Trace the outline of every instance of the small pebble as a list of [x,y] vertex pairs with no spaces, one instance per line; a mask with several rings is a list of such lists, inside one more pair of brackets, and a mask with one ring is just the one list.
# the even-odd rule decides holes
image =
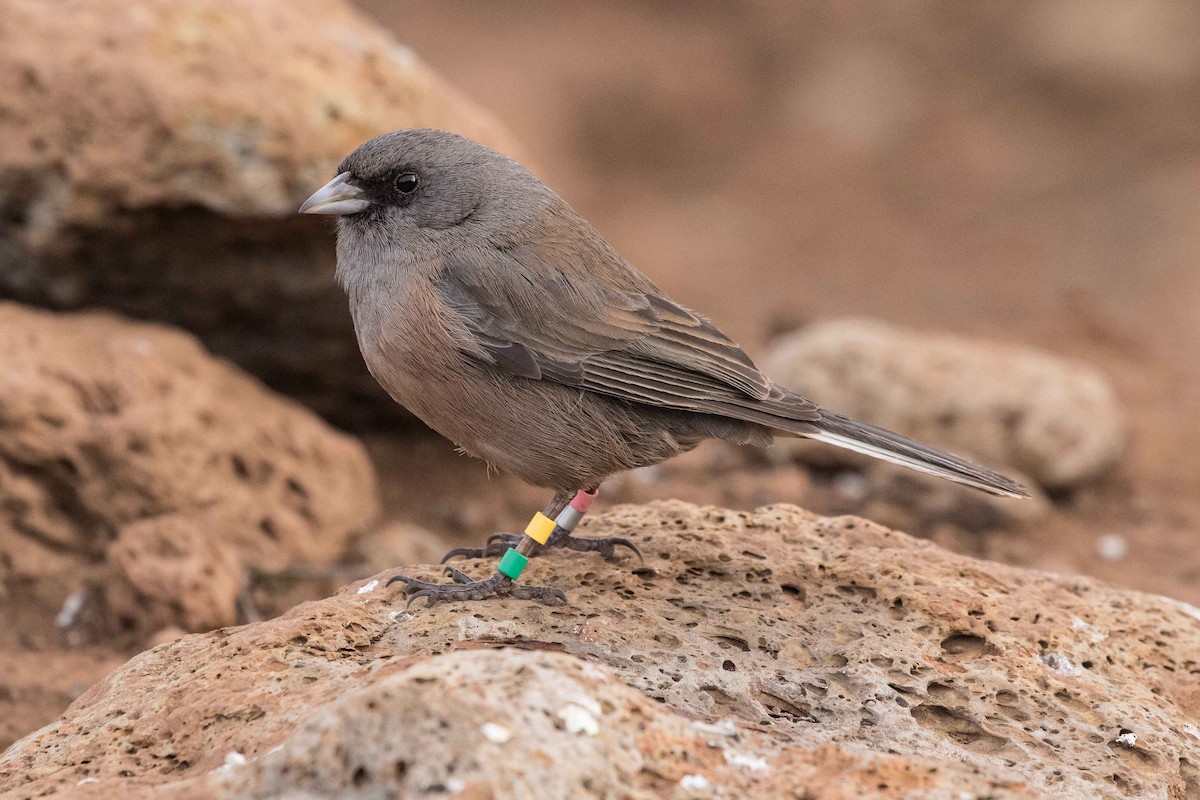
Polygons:
[[216,772],[228,772],[240,767],[244,766],[248,763],[246,758],[242,753],[235,751],[230,751],[225,755],[224,762],[221,766],[216,768]]
[[1122,732],[1115,738],[1115,743],[1123,746],[1131,748],[1135,746],[1137,741],[1137,735],[1131,731],[1122,729]]
[[67,596],[56,618],[56,624],[61,629],[68,629],[76,623],[86,603],[87,595],[84,590],[79,590]]
[[1068,659],[1064,656],[1055,652],[1050,652],[1045,654],[1041,657],[1041,661],[1057,673],[1068,676],[1074,677],[1082,675],[1084,671],[1082,668],[1075,665]]
[[862,502],[869,496],[871,489],[870,483],[861,473],[852,471],[843,471],[836,474],[833,480],[834,489],[840,497],[853,502]]
[[747,769],[751,771],[762,771],[768,768],[767,762],[765,758],[739,752],[726,750],[724,753],[725,760],[731,766],[739,767]]
[[702,732],[708,734],[726,737],[733,737],[737,735],[737,730],[736,725],[733,719],[726,717],[714,723],[698,722],[693,722],[693,727]]
[[370,592],[379,586],[379,580],[373,579],[359,588],[357,591],[357,595],[362,595]]
[[686,790],[707,790],[711,788],[709,783],[703,775],[689,774],[680,779],[680,787]]
[[1128,551],[1128,544],[1126,539],[1122,536],[1115,534],[1107,534],[1099,537],[1096,541],[1096,550],[1100,558],[1109,561],[1119,561],[1125,557]]
[[599,723],[590,711],[577,703],[570,702],[557,711],[557,716],[565,723],[566,729],[569,733],[578,734],[582,733],[593,737],[599,733]]
[[1106,634],[1102,632],[1086,621],[1076,617],[1072,619],[1072,624],[1074,628],[1086,634],[1091,642],[1098,643],[1107,638]]
[[504,744],[511,740],[512,732],[507,728],[494,722],[486,722],[481,727],[481,731],[486,739],[494,743],[499,744]]

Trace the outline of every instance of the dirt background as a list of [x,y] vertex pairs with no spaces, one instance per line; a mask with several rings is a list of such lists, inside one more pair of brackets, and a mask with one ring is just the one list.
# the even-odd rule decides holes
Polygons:
[[[1059,572],[1077,572],[1200,604],[1200,457],[1200,128],[1199,8],[1181,1],[1102,4],[1072,0],[992,6],[931,2],[859,9],[835,2],[804,3],[396,3],[379,0],[359,3],[456,85],[512,128],[542,176],[598,227],[622,253],[676,298],[705,312],[760,359],[773,335],[809,320],[848,315],[1022,343],[1096,364],[1112,379],[1127,412],[1130,442],[1124,464],[1104,481],[1055,497],[1049,521],[976,530],[954,523],[917,530],[958,551]],[[463,542],[477,541],[480,530],[523,524],[541,494],[456,456],[444,440],[371,437],[388,511]],[[825,512],[864,510],[810,476],[711,444],[651,485],[637,478],[613,481],[609,501],[671,496],[743,507],[784,500]],[[1126,546],[1120,558],[1100,556],[1115,541]]]

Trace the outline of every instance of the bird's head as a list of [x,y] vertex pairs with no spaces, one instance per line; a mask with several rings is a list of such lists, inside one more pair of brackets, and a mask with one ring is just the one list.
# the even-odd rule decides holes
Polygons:
[[439,130],[411,129],[381,135],[361,145],[343,161],[333,179],[314,193],[299,209],[300,213],[339,215],[339,239],[365,239],[402,248],[421,256],[427,248],[442,248],[489,239],[503,241],[506,231],[516,230],[556,197],[542,183],[512,159],[462,136]]

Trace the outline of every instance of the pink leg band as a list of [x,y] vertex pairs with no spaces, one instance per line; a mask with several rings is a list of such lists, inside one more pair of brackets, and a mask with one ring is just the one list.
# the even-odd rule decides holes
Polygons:
[[598,490],[593,492],[579,491],[568,505],[584,515],[591,507],[598,493]]

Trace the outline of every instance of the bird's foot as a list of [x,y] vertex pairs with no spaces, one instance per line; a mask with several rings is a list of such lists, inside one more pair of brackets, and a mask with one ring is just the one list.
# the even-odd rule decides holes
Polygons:
[[[540,545],[530,552],[530,558],[545,554],[548,548],[560,548],[580,552],[594,552],[609,560],[617,557],[616,548],[621,547],[626,548],[639,558],[639,562],[644,560],[639,548],[630,540],[618,537],[598,538],[588,538],[576,537],[569,533],[557,528],[544,545]],[[502,556],[508,548],[517,546],[523,536],[511,533],[496,533],[489,537],[484,548],[456,548],[443,555],[441,564],[460,556],[466,559]]]
[[446,572],[454,582],[450,584],[432,583],[402,575],[396,575],[389,579],[386,585],[402,582],[409,597],[406,607],[410,607],[418,599],[425,598],[430,605],[444,601],[483,600],[492,597],[512,597],[516,599],[537,601],[548,605],[565,604],[567,600],[565,593],[557,589],[527,586],[516,582],[498,571],[485,580],[474,580],[456,568],[447,566]]
[[613,560],[616,556],[616,547],[626,548],[641,561],[645,562],[641,550],[629,539],[618,537],[594,538],[577,537],[564,531],[557,531],[549,539],[544,547],[551,548],[562,548],[578,552],[592,552],[597,553],[607,560]]
[[[440,563],[444,564],[448,561],[458,557],[469,559],[491,557],[500,557],[511,547],[515,548],[519,544],[523,537],[522,535],[504,532],[498,532],[489,536],[484,547],[480,548],[456,548],[449,551],[443,556]],[[542,548],[540,546],[531,552],[531,557],[537,555]]]

